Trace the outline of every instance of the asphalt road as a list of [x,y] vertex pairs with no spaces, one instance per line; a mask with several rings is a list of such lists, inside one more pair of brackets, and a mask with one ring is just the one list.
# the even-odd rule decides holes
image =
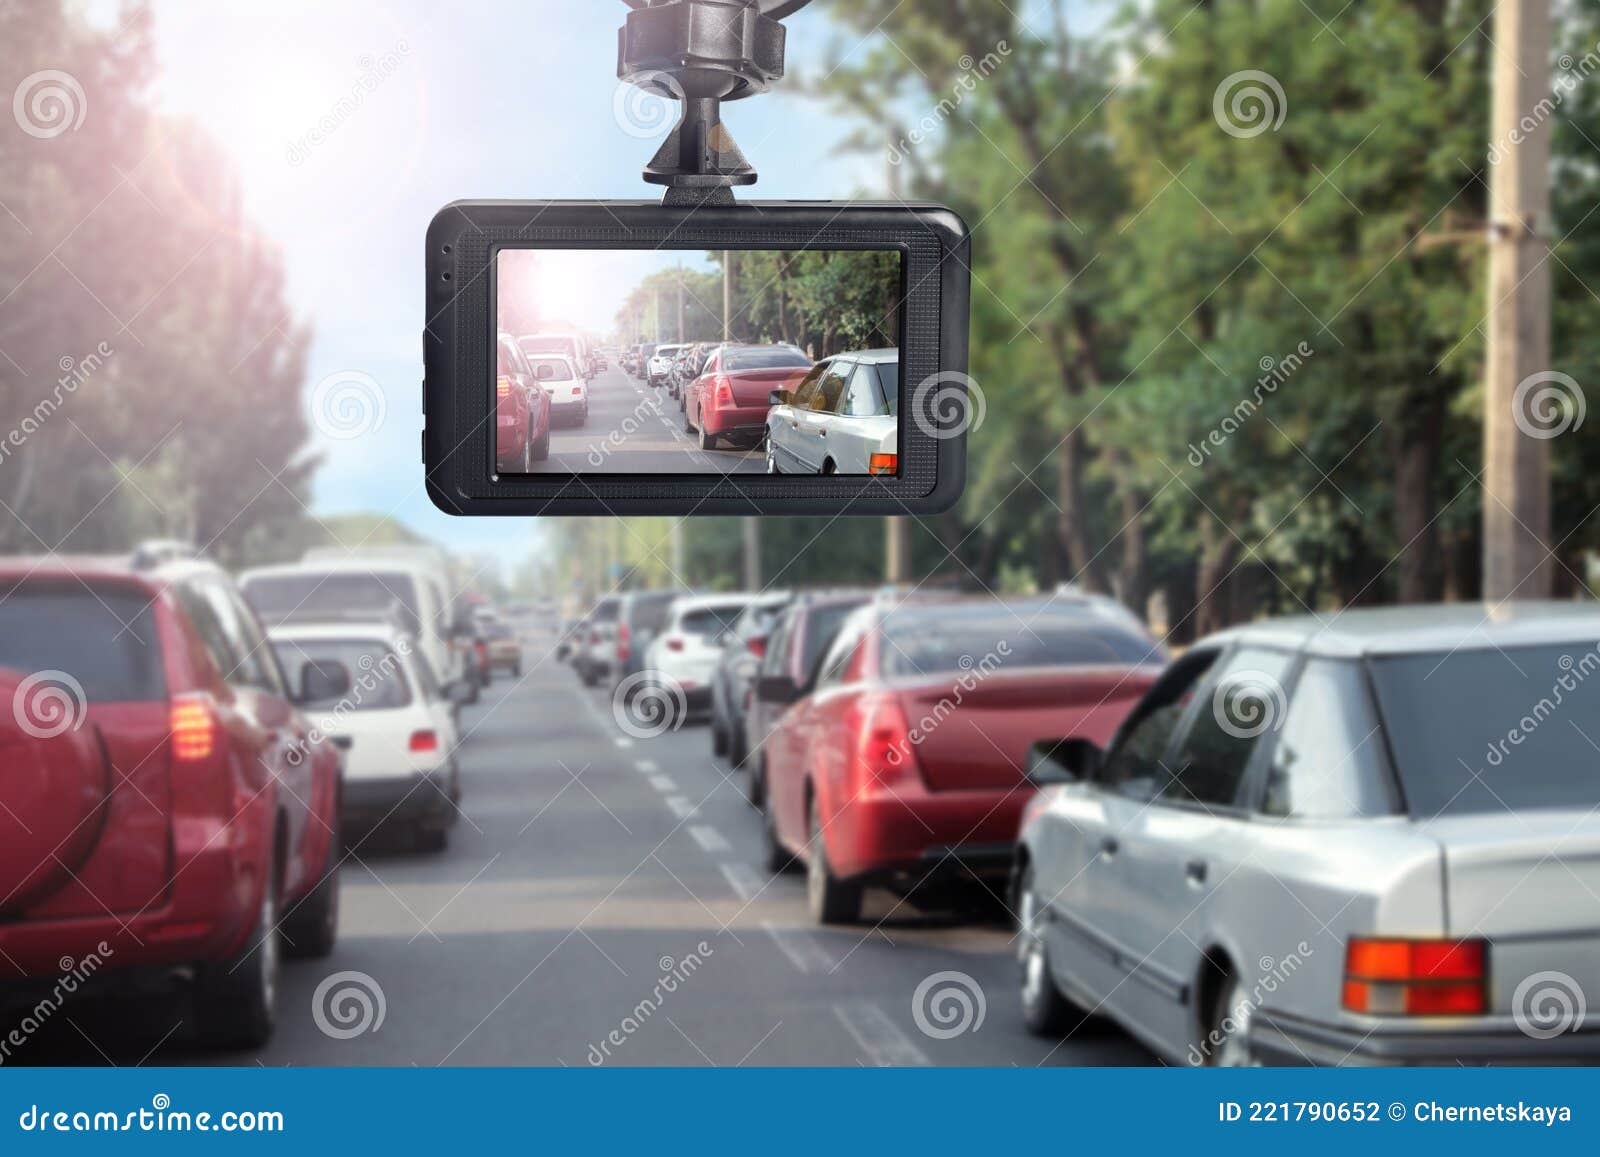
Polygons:
[[332,958],[286,965],[277,1034],[260,1054],[206,1054],[190,1043],[188,1003],[182,993],[76,1002],[58,1011],[7,1063],[347,1065],[1040,1065],[1151,1063],[1149,1054],[1114,1027],[1093,1021],[1062,1042],[1028,1036],[1017,1011],[1011,937],[1003,912],[922,913],[884,893],[870,894],[865,923],[850,929],[820,929],[809,923],[800,876],[773,877],[759,869],[759,827],[726,765],[711,758],[705,727],[634,740],[618,728],[605,693],[587,690],[547,653],[554,635],[531,635],[521,681],[503,675],[463,717],[464,810],[447,851],[433,856],[364,844],[344,865],[340,941]]
[[765,456],[760,449],[718,449],[702,452],[694,435],[685,433],[683,414],[677,401],[663,388],[652,388],[613,365],[591,380],[588,420],[580,427],[560,418],[552,431],[550,456],[543,462],[534,464],[534,472],[744,474],[765,472]]

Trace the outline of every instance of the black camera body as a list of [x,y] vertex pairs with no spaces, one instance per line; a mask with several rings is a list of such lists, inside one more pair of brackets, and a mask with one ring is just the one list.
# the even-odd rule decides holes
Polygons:
[[[955,213],[938,205],[913,203],[753,201],[729,205],[665,206],[654,201],[457,201],[438,212],[427,230],[423,460],[429,497],[440,510],[456,515],[759,514],[924,514],[946,509],[958,499],[965,481],[965,436],[971,413],[967,390],[970,257],[967,227]],[[657,472],[619,471],[605,454],[554,454],[535,467],[508,469],[496,428],[508,391],[495,351],[505,344],[499,270],[526,252],[529,265],[582,262],[583,254],[637,253],[657,262],[667,253],[703,260],[723,254],[898,255],[900,290],[893,326],[898,330],[898,397],[884,403],[899,418],[894,451],[872,456],[873,473],[755,473],[757,449],[747,448],[738,474],[721,466]],[[682,421],[708,427],[709,394],[688,396],[683,385],[673,395],[685,409]],[[594,413],[621,379],[611,368],[588,383],[584,414]],[[649,382],[625,381],[626,389],[649,402],[667,396],[649,388]],[[535,377],[550,386],[545,365]],[[629,365],[640,361],[629,346]],[[879,473],[880,459],[893,469]]]

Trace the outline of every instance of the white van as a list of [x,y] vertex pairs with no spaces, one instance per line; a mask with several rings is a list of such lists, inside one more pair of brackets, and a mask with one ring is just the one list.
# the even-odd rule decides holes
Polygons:
[[567,333],[540,333],[518,337],[518,344],[525,356],[532,358],[541,354],[559,355],[567,357],[586,380],[594,376],[594,364],[591,358],[586,339],[581,334]]

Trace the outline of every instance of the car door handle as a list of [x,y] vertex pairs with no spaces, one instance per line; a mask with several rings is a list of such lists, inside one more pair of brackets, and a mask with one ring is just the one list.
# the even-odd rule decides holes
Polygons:
[[1201,859],[1190,859],[1185,866],[1185,875],[1188,882],[1195,885],[1200,885],[1206,882],[1208,871],[1207,862]]
[[1101,854],[1107,857],[1111,857],[1116,855],[1120,848],[1120,843],[1117,838],[1110,836],[1106,836],[1101,840],[1100,847]]

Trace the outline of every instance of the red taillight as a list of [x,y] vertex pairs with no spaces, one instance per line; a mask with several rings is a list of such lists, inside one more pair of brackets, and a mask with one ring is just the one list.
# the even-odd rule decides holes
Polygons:
[[897,470],[897,454],[873,453],[869,459],[869,474],[895,474]]
[[209,758],[214,751],[216,723],[213,714],[205,702],[197,699],[180,698],[172,701],[170,723],[173,760],[184,762]]
[[589,641],[589,645],[597,645],[601,641],[601,637],[598,631],[590,632]]
[[1428,940],[1352,938],[1348,944],[1342,1002],[1347,1010],[1377,1015],[1457,1015],[1480,1014],[1487,1010],[1487,952],[1484,940]]
[[684,640],[680,637],[675,636],[665,640],[665,646],[669,651],[678,652],[683,652],[685,645]]
[[512,382],[510,377],[506,375],[499,375],[497,378],[497,398],[504,399],[510,396]]
[[727,379],[723,378],[717,380],[714,394],[714,405],[719,408],[733,408],[735,404],[731,385]]
[[748,652],[758,658],[764,657],[767,641],[766,637],[760,636],[756,636],[747,640],[746,645]]
[[411,734],[409,742],[409,752],[414,753],[430,753],[438,750],[438,740],[436,732],[432,730],[418,730]]
[[631,633],[629,628],[625,623],[618,626],[616,637],[616,649],[618,662],[626,662],[631,656]]
[[875,693],[861,695],[847,710],[846,727],[853,730],[855,735],[854,767],[856,788],[869,790],[874,785],[888,784],[915,774],[914,744],[906,717],[896,695]]

